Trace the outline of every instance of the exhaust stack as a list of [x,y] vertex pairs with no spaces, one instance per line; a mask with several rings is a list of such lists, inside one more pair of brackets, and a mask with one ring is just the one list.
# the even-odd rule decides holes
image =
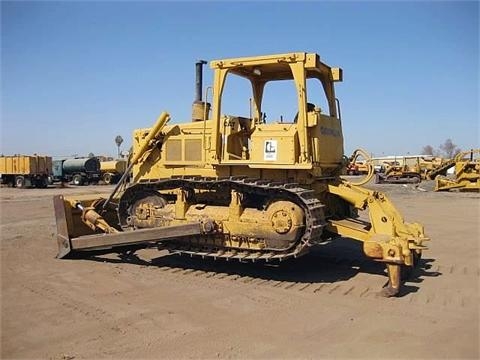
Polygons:
[[198,60],[195,65],[195,69],[196,74],[195,79],[195,99],[193,103],[192,110],[192,121],[202,121],[208,119],[208,115],[210,108],[210,104],[202,101],[203,76],[203,65],[208,63],[204,60]]
[[195,65],[196,67],[196,86],[195,91],[196,89],[195,96],[195,102],[200,102],[202,101],[202,97],[203,77],[203,67],[207,62],[204,60],[198,60]]

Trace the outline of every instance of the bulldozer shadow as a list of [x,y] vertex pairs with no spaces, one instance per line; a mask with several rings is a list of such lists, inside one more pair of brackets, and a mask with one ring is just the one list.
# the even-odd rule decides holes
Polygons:
[[[374,261],[363,254],[361,243],[345,238],[335,238],[335,239],[311,248],[310,252],[306,255],[296,259],[291,259],[280,262],[241,262],[237,260],[230,260],[183,256],[176,254],[167,254],[156,257],[151,257],[157,249],[150,249],[142,250],[129,248],[122,251],[116,251],[113,258],[110,250],[108,257],[105,252],[94,252],[87,258],[88,260],[114,263],[126,263],[143,266],[156,267],[177,272],[187,271],[191,273],[196,271],[222,275],[222,277],[233,276],[240,278],[247,277],[260,280],[319,285],[327,283],[334,283],[351,279],[362,273],[384,276],[387,282],[385,264]],[[442,274],[431,270],[434,259],[421,259],[418,265],[405,281],[398,296],[404,296],[410,293],[417,292],[419,288],[415,284],[421,283],[425,277],[438,276]]]

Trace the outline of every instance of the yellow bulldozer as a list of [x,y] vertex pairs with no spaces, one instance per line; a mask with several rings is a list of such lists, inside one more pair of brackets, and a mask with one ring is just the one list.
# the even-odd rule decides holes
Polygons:
[[448,170],[455,165],[455,159],[445,159],[440,157],[426,156],[422,156],[419,160],[419,165],[421,174],[423,180],[433,180],[439,175],[446,176]]
[[[228,260],[273,262],[303,256],[313,246],[342,236],[362,242],[364,254],[386,264],[389,281],[380,293],[386,296],[397,296],[401,285],[401,272],[415,266],[428,240],[420,223],[406,223],[386,195],[343,180],[340,176],[349,160],[344,156],[342,126],[339,103],[335,96],[335,83],[342,81],[342,69],[328,66],[314,53],[297,52],[283,54],[236,58],[211,61],[210,66],[213,71],[213,85],[203,91],[202,78],[203,60],[196,63],[196,94],[191,122],[167,125],[171,116],[163,111],[153,127],[135,130],[133,134],[133,155],[124,176],[109,196],[56,196],[54,200],[57,228],[58,258],[103,249],[135,249],[145,247],[158,247],[178,254]],[[283,82],[292,84],[296,98],[291,117],[267,121],[262,100],[271,83]],[[240,78],[247,82],[251,90],[248,115],[223,114],[224,92],[230,78]],[[318,106],[322,99],[314,97],[307,87],[313,81],[323,89],[324,110]],[[132,177],[128,184],[123,180],[131,171]],[[365,217],[358,216],[365,209]]]
[[412,165],[407,164],[407,157],[402,157],[401,162],[396,160],[390,162],[384,161],[383,165],[385,169],[384,172],[380,172],[376,173],[375,178],[375,183],[405,184],[413,183],[415,184],[421,182],[421,172],[418,158],[411,157],[410,159],[414,159],[415,163]]
[[472,150],[461,152],[453,158],[453,164],[455,167],[455,178],[453,179],[445,176],[439,175],[435,178],[435,191],[467,191],[476,192],[480,191],[480,149],[472,149]]

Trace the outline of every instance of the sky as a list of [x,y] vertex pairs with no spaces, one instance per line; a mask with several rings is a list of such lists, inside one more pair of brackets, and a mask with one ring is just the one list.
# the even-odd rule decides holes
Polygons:
[[[164,109],[172,115],[172,123],[190,122],[195,80],[194,61],[291,52],[316,52],[326,64],[343,68],[344,81],[336,84],[336,96],[340,99],[346,155],[361,146],[375,156],[420,153],[425,144],[437,148],[449,138],[461,149],[480,148],[479,114],[479,3],[458,1],[370,2],[219,1],[81,2],[1,1],[1,105],[0,152],[5,155],[38,153],[57,157],[88,154],[116,156],[117,149],[114,139],[118,134],[124,138],[121,149],[129,149],[133,129],[150,127]],[[293,116],[297,109],[287,107],[287,97],[268,96],[272,116]],[[232,111],[248,110],[248,104],[233,85],[224,95]],[[212,72],[207,65],[204,75],[204,86],[212,85]]]

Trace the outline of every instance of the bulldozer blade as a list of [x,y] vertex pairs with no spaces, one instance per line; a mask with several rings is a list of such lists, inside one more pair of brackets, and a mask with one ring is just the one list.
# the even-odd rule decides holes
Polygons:
[[71,252],[71,245],[68,233],[68,228],[66,219],[66,215],[63,198],[62,196],[54,196],[53,203],[54,201],[54,208],[55,216],[57,231],[57,239],[58,251],[57,258],[63,258]]
[[57,258],[63,258],[72,253],[86,251],[110,249],[120,247],[124,248],[130,246],[146,245],[151,245],[165,241],[177,239],[183,237],[201,235],[202,231],[200,223],[195,222],[178,225],[113,233],[100,233],[70,238],[68,234],[68,230],[63,198],[62,196],[54,196],[54,205],[57,228],[57,237],[58,251]]
[[176,239],[183,237],[198,235],[202,234],[199,222],[186,224],[155,228],[106,234],[87,235],[71,239],[71,248],[73,251],[80,250],[100,250],[118,247],[124,247],[129,245],[152,244],[168,240]]

